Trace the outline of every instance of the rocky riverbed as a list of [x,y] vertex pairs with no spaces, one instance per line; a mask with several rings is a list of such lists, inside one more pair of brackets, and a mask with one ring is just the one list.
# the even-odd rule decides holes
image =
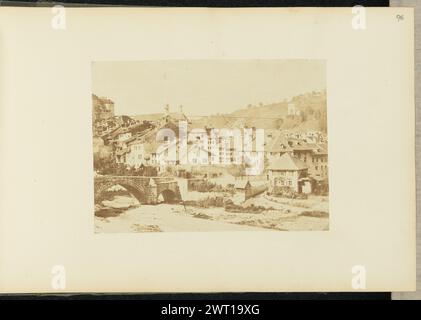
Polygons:
[[[182,232],[193,231],[307,231],[315,230],[322,231],[329,230],[328,199],[310,198],[305,200],[273,199],[263,194],[255,198],[250,199],[243,204],[244,210],[236,206],[234,211],[223,207],[205,207],[177,204],[140,205],[137,201],[129,197],[119,196],[111,201],[104,201],[102,206],[97,206],[95,216],[95,232],[165,232],[178,231]],[[249,210],[257,207],[261,208],[258,210]]]

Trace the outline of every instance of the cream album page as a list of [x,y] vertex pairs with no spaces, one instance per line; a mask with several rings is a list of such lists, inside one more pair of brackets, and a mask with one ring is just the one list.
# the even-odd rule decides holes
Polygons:
[[0,293],[93,292],[150,292],[415,291],[414,41],[412,8],[258,8],[238,9],[178,8],[54,8],[0,8]]

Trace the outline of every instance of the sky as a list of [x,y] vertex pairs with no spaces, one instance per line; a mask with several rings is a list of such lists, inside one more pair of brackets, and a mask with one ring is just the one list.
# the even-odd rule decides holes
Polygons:
[[229,113],[245,107],[249,104],[268,103],[279,102],[307,92],[324,90],[326,86],[326,65],[324,60],[169,60],[163,61],[92,62],[92,93],[102,97],[107,97],[115,102],[115,115],[138,115],[164,112],[164,108],[168,103],[171,112],[179,111],[179,105],[183,106],[184,113],[191,116],[203,116],[221,113]]

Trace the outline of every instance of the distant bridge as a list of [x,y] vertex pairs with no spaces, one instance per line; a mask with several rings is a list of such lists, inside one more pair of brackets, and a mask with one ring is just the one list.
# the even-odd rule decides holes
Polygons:
[[117,185],[122,187],[128,191],[132,195],[142,204],[157,204],[159,196],[162,195],[165,203],[176,203],[182,201],[182,200],[178,184],[174,179],[165,177],[155,177],[133,176],[117,176],[106,175],[102,176],[94,176],[94,193],[95,203],[100,202],[100,198],[102,193],[112,187]]

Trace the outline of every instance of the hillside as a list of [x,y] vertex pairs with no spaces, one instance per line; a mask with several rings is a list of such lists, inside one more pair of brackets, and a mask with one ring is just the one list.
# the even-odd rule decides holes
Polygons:
[[[215,122],[217,128],[222,124],[229,125],[233,127],[244,127],[244,126],[269,129],[313,130],[326,132],[327,128],[326,91],[322,92],[313,92],[297,96],[288,101],[270,104],[266,105],[262,104],[256,105],[250,105],[245,108],[236,111],[226,115],[221,115],[209,117],[209,122]],[[300,114],[295,116],[288,115],[288,105],[293,104],[296,110]]]
[[[301,131],[309,131],[313,130],[326,132],[327,128],[326,91],[321,92],[312,92],[293,97],[292,100],[269,104],[248,105],[246,108],[240,109],[228,114],[219,114],[198,118],[196,117],[191,119],[194,127],[230,128],[252,127],[270,129],[285,129]],[[141,121],[146,120],[151,121],[155,121],[162,117],[163,113],[140,115],[132,117]],[[288,104],[293,104],[297,113],[295,116],[288,115]],[[180,118],[180,113],[171,113],[170,115],[176,119]]]

